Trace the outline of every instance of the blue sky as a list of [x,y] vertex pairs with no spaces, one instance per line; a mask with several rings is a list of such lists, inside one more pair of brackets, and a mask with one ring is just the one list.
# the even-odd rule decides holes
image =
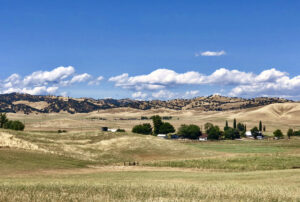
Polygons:
[[[175,1],[99,1],[66,1],[24,1],[0,0],[0,66],[1,70],[0,81],[0,92],[5,93],[17,91],[34,94],[46,94],[67,95],[75,97],[114,98],[161,99],[184,98],[219,93],[223,95],[247,97],[266,96],[286,97],[292,99],[300,99],[300,59],[299,55],[300,39],[300,1]],[[205,54],[208,50],[212,54]]]

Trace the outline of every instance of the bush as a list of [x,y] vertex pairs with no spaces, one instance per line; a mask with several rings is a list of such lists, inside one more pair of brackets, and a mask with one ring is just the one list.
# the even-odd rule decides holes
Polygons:
[[159,133],[163,134],[174,133],[175,131],[174,126],[167,122],[165,122],[160,126]]
[[279,139],[283,138],[283,134],[281,130],[278,129],[272,133],[275,135],[273,136]]
[[125,130],[123,129],[117,129],[117,132],[125,132]]
[[18,130],[24,130],[25,126],[22,122],[18,121],[6,121],[8,122],[4,123],[3,128],[7,129]]
[[152,133],[152,128],[150,124],[149,123],[145,123],[143,124],[137,125],[133,127],[132,132],[135,133],[144,134],[148,135]]
[[184,138],[193,139],[198,139],[202,134],[200,130],[199,126],[191,124],[192,125],[187,125],[183,124],[183,126],[182,124],[178,130],[178,134]]
[[58,133],[66,133],[68,131],[64,130],[60,130],[59,128]]

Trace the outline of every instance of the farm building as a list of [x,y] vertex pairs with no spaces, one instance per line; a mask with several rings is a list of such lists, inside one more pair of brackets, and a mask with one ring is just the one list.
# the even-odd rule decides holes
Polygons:
[[201,134],[203,135],[199,136],[199,141],[207,141],[207,139],[208,135],[206,134]]
[[167,135],[165,134],[158,134],[157,137],[167,139]]

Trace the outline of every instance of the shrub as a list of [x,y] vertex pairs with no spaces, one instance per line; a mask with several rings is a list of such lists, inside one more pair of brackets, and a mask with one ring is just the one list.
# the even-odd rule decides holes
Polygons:
[[182,124],[178,130],[178,134],[184,138],[192,139],[196,139],[200,137],[199,136],[203,135],[202,134],[200,130],[199,126],[191,124],[192,125],[187,125],[183,124],[183,126]]
[[68,131],[64,130],[60,130],[59,128],[58,133],[64,133]]
[[3,128],[7,129],[18,130],[24,130],[25,126],[22,122],[18,121],[6,121],[8,122],[4,123]]
[[123,129],[117,129],[117,132],[125,132],[125,130]]
[[144,134],[148,135],[152,133],[152,128],[150,124],[149,123],[145,123],[143,124],[137,125],[133,127],[132,132],[135,133]]
[[283,138],[283,134],[281,130],[278,129],[272,133],[275,135],[273,136],[279,139]]
[[165,122],[160,126],[159,133],[163,134],[174,133],[175,131],[174,126],[167,122]]

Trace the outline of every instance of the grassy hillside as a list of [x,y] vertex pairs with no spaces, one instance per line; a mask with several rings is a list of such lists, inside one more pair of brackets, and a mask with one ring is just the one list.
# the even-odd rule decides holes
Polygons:
[[[65,133],[58,133],[54,131],[30,131],[20,132],[5,130],[0,130],[0,175],[1,179],[0,192],[0,201],[299,201],[300,171],[300,139],[294,137],[290,140],[259,140],[200,142],[166,140],[151,136],[138,135],[130,133],[115,133],[95,131],[73,131]],[[139,166],[124,166],[123,161],[139,161]]]

